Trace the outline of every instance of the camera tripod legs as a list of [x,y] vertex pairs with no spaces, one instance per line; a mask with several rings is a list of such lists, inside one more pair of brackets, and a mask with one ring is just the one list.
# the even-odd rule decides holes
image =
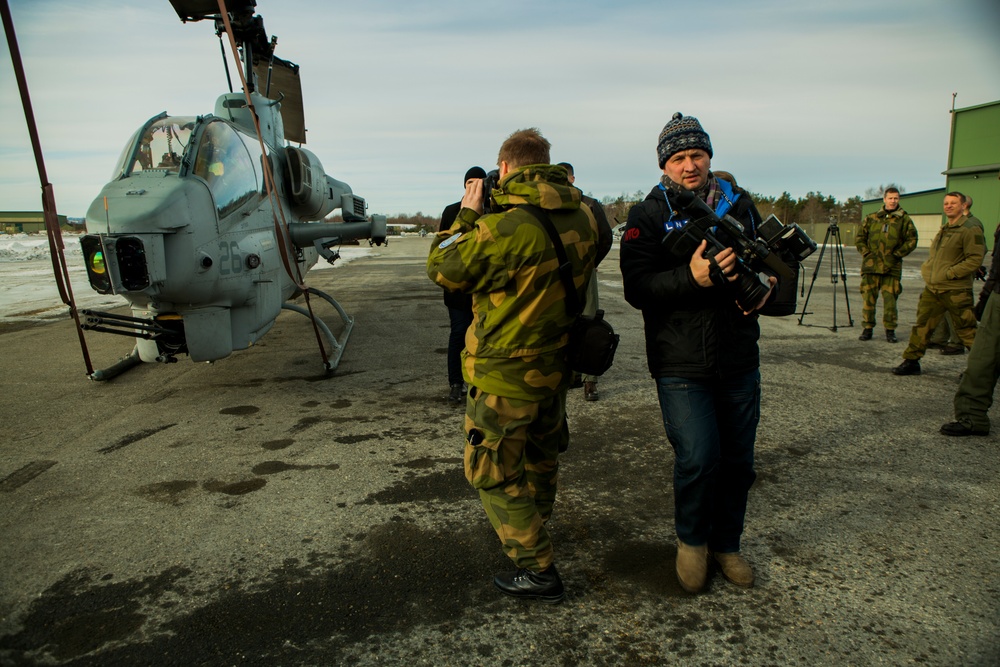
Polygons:
[[815,282],[828,246],[832,246],[833,250],[830,271],[831,282],[834,286],[833,293],[833,322],[830,330],[836,332],[838,328],[837,323],[837,314],[836,297],[838,278],[843,285],[848,321],[848,326],[853,327],[853,320],[851,316],[846,276],[846,267],[841,237],[839,228],[835,223],[831,223],[828,227],[815,268],[813,272],[809,288],[799,319],[799,325],[803,325],[803,321],[806,315],[811,313],[806,311]]

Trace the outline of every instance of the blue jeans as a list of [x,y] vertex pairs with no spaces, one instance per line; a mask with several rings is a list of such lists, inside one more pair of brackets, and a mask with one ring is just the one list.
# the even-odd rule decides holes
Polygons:
[[449,385],[463,384],[463,377],[461,359],[461,353],[465,346],[465,335],[473,320],[473,314],[471,308],[454,308],[449,306],[450,329],[447,356],[447,362]]
[[749,490],[757,476],[754,470],[754,446],[760,411],[760,372],[756,370],[736,377],[706,381],[696,381],[675,377],[657,378],[658,396],[667,436],[675,452],[674,475],[675,526],[679,539],[692,546],[707,544],[712,551],[723,553],[739,551]]

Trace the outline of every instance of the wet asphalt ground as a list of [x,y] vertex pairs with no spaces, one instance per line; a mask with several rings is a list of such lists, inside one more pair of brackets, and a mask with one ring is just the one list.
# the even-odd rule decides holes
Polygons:
[[[715,573],[706,592],[688,596],[675,581],[670,454],[644,357],[640,315],[623,301],[615,249],[600,274],[602,307],[623,338],[614,367],[599,383],[600,401],[590,404],[574,389],[568,400],[572,441],[560,467],[560,494],[550,526],[568,593],[563,605],[549,606],[504,598],[491,587],[492,575],[510,567],[462,470],[461,410],[446,403],[447,315],[438,289],[424,277],[425,239],[404,237],[370,257],[308,276],[310,283],[333,294],[357,321],[338,371],[325,377],[311,327],[303,316],[286,312],[258,345],[213,364],[144,365],[106,384],[87,381],[72,323],[65,319],[0,328],[0,419],[0,664],[5,665],[877,665],[1000,665],[1000,449],[997,436],[953,439],[940,435],[965,358],[928,353],[920,377],[893,376],[905,343],[887,344],[879,325],[871,342],[861,343],[856,251],[844,251],[847,283],[831,283],[832,250],[807,262],[808,315],[762,319],[763,403],[757,446],[757,482],[752,490],[743,550],[758,574],[754,589],[738,589]],[[925,249],[908,258],[900,306],[901,338],[913,322]],[[127,338],[87,335],[96,367],[106,366],[132,349]]]

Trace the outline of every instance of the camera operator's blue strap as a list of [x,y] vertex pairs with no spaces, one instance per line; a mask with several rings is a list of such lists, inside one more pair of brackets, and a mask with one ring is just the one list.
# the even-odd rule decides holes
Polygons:
[[717,216],[722,217],[730,210],[741,195],[735,192],[731,183],[725,179],[716,178],[722,196],[715,208],[715,212]]

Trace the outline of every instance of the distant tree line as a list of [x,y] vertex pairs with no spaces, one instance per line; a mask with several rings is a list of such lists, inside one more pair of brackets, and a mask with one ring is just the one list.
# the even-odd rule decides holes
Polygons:
[[[750,195],[756,203],[759,211],[764,218],[773,213],[783,224],[797,223],[804,228],[814,229],[823,228],[832,223],[847,225],[860,224],[863,197],[857,195],[842,202],[831,196],[824,195],[820,192],[810,192],[800,198],[795,198],[787,191],[778,196],[767,196],[751,192]],[[633,193],[623,193],[615,197],[604,197],[601,201],[610,224],[614,227],[627,221],[629,209],[645,198],[646,192],[640,190]],[[401,225],[413,225],[413,231],[437,232],[440,222],[440,216],[431,216],[418,212],[414,214],[401,214],[388,217],[387,223]],[[878,198],[887,186],[879,186],[866,190],[866,199]]]
[[[819,192],[810,192],[803,198],[794,198],[786,191],[780,197],[768,196],[750,192],[750,195],[755,202],[760,213],[765,218],[773,213],[784,224],[796,223],[802,226],[857,223],[861,221],[862,200],[860,196],[852,197],[841,203],[832,196],[826,196]],[[632,194],[623,194],[616,197],[606,197],[601,201],[609,221],[613,227],[617,224],[626,222],[630,208],[645,198],[646,192],[638,191]]]

